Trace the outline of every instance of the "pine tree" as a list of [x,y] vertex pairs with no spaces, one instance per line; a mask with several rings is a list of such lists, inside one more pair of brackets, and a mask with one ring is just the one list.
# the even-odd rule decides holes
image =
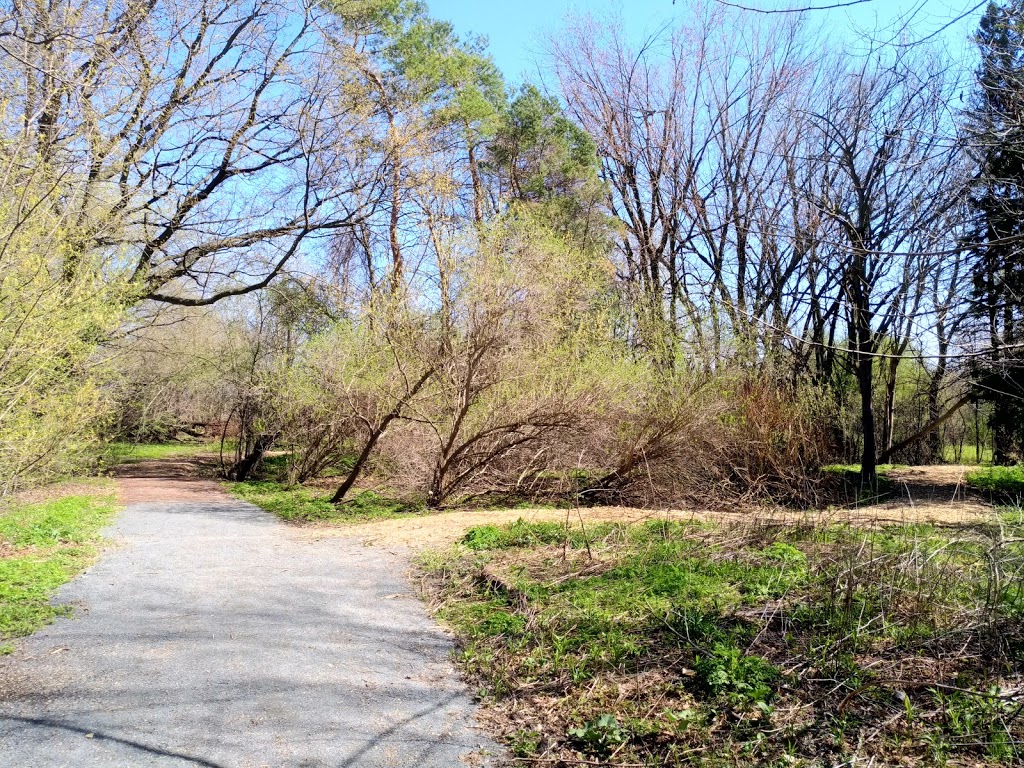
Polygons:
[[976,312],[987,336],[988,353],[978,367],[977,380],[980,397],[993,401],[994,462],[1004,464],[1019,461],[1024,453],[1024,355],[1018,345],[1024,337],[1024,0],[1012,0],[1004,4],[990,3],[983,17],[975,38],[981,58],[975,91],[967,123],[969,145],[978,169],[971,197],[975,218],[971,245],[975,253],[974,292]]

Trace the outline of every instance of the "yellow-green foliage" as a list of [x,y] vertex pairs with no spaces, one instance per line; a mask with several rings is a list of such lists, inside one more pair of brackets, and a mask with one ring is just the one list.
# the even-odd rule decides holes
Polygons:
[[121,311],[122,287],[102,271],[93,257],[75,251],[73,237],[54,206],[52,195],[31,195],[32,181],[26,181],[20,189],[16,186],[0,190],[0,496],[26,480],[64,474],[93,439],[96,428],[106,409],[100,374],[93,357],[99,343],[116,324]]

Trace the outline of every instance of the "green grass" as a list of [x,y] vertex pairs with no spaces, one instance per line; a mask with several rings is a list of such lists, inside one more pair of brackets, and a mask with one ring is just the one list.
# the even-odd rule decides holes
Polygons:
[[179,457],[187,457],[205,453],[219,452],[220,446],[219,441],[214,443],[141,443],[137,444],[117,442],[107,443],[100,452],[100,463],[107,466],[151,460],[158,460]]
[[997,495],[1013,498],[1024,496],[1024,466],[994,466],[981,468],[968,474],[966,479],[969,485],[982,490],[991,492]]
[[[1024,545],[1016,541],[1024,531],[1006,515],[1004,526],[961,533],[924,524],[867,531],[846,527],[734,527],[656,522],[641,525],[595,524],[585,529],[547,522],[473,527],[455,550],[425,554],[421,560],[440,617],[460,638],[459,661],[489,704],[505,717],[502,735],[516,757],[638,765],[836,765],[855,756],[884,764],[904,761],[1024,759],[1024,727],[1012,717],[1013,700],[962,695],[953,709],[942,707],[943,685],[965,690],[1015,689],[1024,678]],[[921,684],[903,688],[900,706],[894,710],[891,679],[907,675]]]
[[96,557],[99,531],[110,522],[115,509],[113,495],[73,496],[36,504],[18,505],[0,511],[0,542],[5,556],[0,557],[0,641],[30,634],[68,611],[65,607],[52,605],[49,601],[56,589],[71,579]]
[[351,497],[341,505],[334,505],[329,502],[333,491],[287,485],[271,481],[249,481],[228,484],[228,489],[235,496],[258,506],[287,521],[300,523],[325,522],[340,524],[412,516],[422,511],[421,507],[406,502],[382,497],[370,491],[364,491]]
[[[821,468],[823,472],[842,474],[859,474],[861,471],[861,466],[858,462],[854,464],[842,464],[826,465]],[[893,471],[897,469],[906,468],[906,465],[892,464],[880,464],[875,468],[879,477],[885,477]]]
[[976,447],[973,443],[968,445],[964,445],[958,458],[955,450],[953,446],[945,446],[943,450],[943,461],[950,463],[975,464],[980,465],[992,462],[993,456],[991,447],[981,447],[980,458]]

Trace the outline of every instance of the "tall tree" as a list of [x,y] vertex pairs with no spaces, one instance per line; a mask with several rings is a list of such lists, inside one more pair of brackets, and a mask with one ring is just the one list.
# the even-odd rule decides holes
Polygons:
[[751,361],[768,345],[777,348],[787,337],[805,290],[800,270],[815,242],[808,236],[821,218],[804,203],[801,183],[806,124],[807,82],[815,70],[814,58],[799,36],[799,26],[784,20],[755,20],[720,8],[705,8],[675,28],[631,44],[621,20],[578,19],[549,45],[549,54],[568,113],[595,138],[601,159],[607,211],[618,223],[619,274],[634,308],[637,345],[660,351],[670,365],[682,360],[711,369],[738,353]]
[[[409,254],[432,248],[444,224],[452,218],[480,221],[490,212],[481,174],[480,148],[490,139],[505,101],[505,83],[479,38],[461,39],[450,23],[431,18],[424,3],[407,0],[331,0],[342,26],[338,36],[351,35],[364,41],[362,54],[354,60],[362,85],[377,106],[377,127],[372,143],[384,162],[382,214],[373,217],[361,231],[370,287],[400,291],[413,276],[418,265],[409,262]],[[441,262],[436,265],[443,280],[450,270]],[[387,264],[378,263],[386,253]]]
[[334,19],[318,0],[135,0],[109,3],[0,0],[0,89],[4,93],[3,136],[33,150],[32,166],[50,193],[43,202],[73,229],[75,247],[64,267],[70,279],[82,254],[103,254],[109,269],[128,273],[141,297],[182,305],[201,305],[264,287],[317,236],[351,227],[374,206],[377,158],[357,152],[373,102],[352,88],[349,61],[361,42],[351,38],[343,50],[330,48],[322,31]]
[[1024,156],[1024,3],[1015,0],[988,5],[975,38],[981,58],[967,123],[968,149],[976,160],[978,170],[970,199],[974,214],[974,226],[968,242],[974,247],[974,286],[975,314],[980,319],[988,351],[978,368],[979,395],[993,402],[991,421],[994,444],[994,461],[1000,465],[1020,461],[1024,454],[1024,357],[1018,347],[1024,338]]
[[[896,337],[897,361],[912,336],[920,335],[920,308],[929,274],[937,265],[936,244],[946,224],[945,215],[956,198],[957,166],[954,145],[949,142],[945,111],[950,85],[942,65],[916,52],[902,52],[887,62],[876,56],[854,68],[840,68],[814,118],[826,182],[817,203],[823,215],[836,223],[838,237],[834,251],[835,271],[842,288],[850,356],[860,398],[862,437],[862,483],[870,488],[876,485],[877,442],[874,395],[877,360],[886,353],[882,341]],[[893,381],[897,372],[894,364],[888,372]]]

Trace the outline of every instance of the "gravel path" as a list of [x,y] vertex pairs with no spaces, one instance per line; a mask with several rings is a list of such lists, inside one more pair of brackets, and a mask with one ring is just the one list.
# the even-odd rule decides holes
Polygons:
[[0,764],[7,766],[219,766],[234,768],[253,766],[346,766],[417,767],[491,765],[498,748],[473,727],[473,705],[447,660],[451,642],[430,619],[403,579],[403,558],[344,539],[304,542],[283,524],[253,506],[224,498],[174,503],[134,503],[125,510],[109,534],[117,544],[98,564],[60,591],[58,601],[75,605],[75,619],[58,621],[21,644],[13,655],[0,660]]

